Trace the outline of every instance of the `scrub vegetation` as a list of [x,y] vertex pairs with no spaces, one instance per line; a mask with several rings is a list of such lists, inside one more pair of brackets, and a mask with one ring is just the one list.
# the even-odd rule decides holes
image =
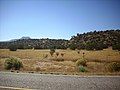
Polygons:
[[[39,50],[34,50],[30,49],[24,50],[19,50],[19,49],[16,51],[9,51],[9,49],[0,49],[0,70],[2,71],[6,70],[5,67],[6,67],[5,63],[8,63],[10,60],[10,63],[14,61],[14,60],[18,63],[18,61],[23,62],[22,63],[22,67],[23,66],[20,70],[20,68],[16,68],[12,67],[8,69],[13,69],[13,70],[17,69],[23,72],[28,72],[45,73],[52,73],[69,74],[82,74],[84,71],[84,74],[103,74],[103,75],[107,74],[111,74],[120,75],[120,56],[119,51],[115,51],[110,48],[106,49],[98,51],[94,51],[80,50],[78,55],[78,50],[64,50],[56,49],[52,57],[49,49]],[[62,57],[61,53],[65,53],[64,54]],[[56,56],[56,53],[59,53],[59,55],[57,54]],[[20,66],[18,65],[20,64],[16,64],[16,65]],[[83,55],[84,52],[84,57]],[[15,58],[10,58],[13,57]]]
[[58,39],[47,39],[49,38],[43,39],[32,39],[28,37],[20,38],[22,39],[17,39],[6,42],[0,42],[0,70],[10,70],[8,69],[20,70],[24,72],[53,73],[75,74],[80,74],[84,72],[86,74],[90,73],[93,74],[114,74],[120,75],[120,31],[119,29],[117,30],[113,30],[99,31],[89,32],[81,34],[78,33],[76,36],[72,36],[70,40]]

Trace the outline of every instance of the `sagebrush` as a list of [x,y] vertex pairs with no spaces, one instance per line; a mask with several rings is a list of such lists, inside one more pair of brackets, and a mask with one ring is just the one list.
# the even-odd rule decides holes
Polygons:
[[23,65],[21,61],[19,59],[15,58],[9,58],[7,59],[6,59],[4,64],[5,68],[5,69],[10,70],[11,69],[18,70],[23,67]]

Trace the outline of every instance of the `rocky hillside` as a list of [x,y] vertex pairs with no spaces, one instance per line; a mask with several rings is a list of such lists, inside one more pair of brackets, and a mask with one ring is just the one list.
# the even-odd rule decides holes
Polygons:
[[28,39],[24,38],[20,38],[22,39],[18,39],[12,40],[8,42],[0,42],[0,48],[8,48],[12,45],[18,48],[19,49],[29,49],[33,48],[38,49],[46,49],[55,48],[58,49],[56,48],[62,49],[66,49],[68,46],[67,47],[68,43],[67,45],[68,41],[69,40],[59,39],[36,39],[26,38]]
[[108,30],[104,31],[100,31],[88,32],[83,34],[79,34],[79,32],[76,36],[72,36],[72,39],[71,37],[69,47],[72,49],[80,49],[95,50],[101,50],[112,46],[114,50],[115,49],[116,49],[120,48],[120,30]]
[[4,42],[0,42],[0,47],[1,49],[10,48],[8,47],[13,46],[17,48],[18,49],[28,49],[32,48],[39,49],[51,49],[49,48],[64,49],[69,48],[75,50],[73,49],[78,49],[95,50],[101,50],[106,48],[111,47],[115,50],[120,50],[120,31],[119,29],[117,30],[111,30],[101,31],[97,31],[89,32],[81,34],[78,33],[76,36],[71,36],[73,37],[69,40],[59,39],[32,39],[29,37],[23,37],[19,39],[15,39],[10,41]]

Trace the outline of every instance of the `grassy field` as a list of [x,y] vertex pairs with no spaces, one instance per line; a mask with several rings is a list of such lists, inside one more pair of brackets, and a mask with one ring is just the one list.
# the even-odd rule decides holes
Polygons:
[[[112,49],[107,49],[99,51],[93,51],[79,50],[81,51],[75,50],[57,50],[55,51],[60,54],[57,56],[55,52],[53,56],[53,57],[49,54],[50,50],[47,49],[46,51],[45,49],[43,50],[24,50],[10,51],[7,49],[0,49],[0,70],[5,70],[4,67],[4,62],[6,58],[15,57],[20,58],[20,59],[22,62],[24,67],[20,70],[24,72],[29,71],[41,72],[48,73],[63,73],[70,74],[83,73],[76,70],[76,63],[75,63],[78,59],[83,57],[83,52],[85,53],[84,56],[84,57],[87,61],[87,68],[86,66],[87,72],[85,73],[98,74],[105,74],[110,72],[106,70],[106,65],[111,62],[119,62],[120,64],[120,52],[111,50]],[[120,74],[120,72],[117,72],[117,74]],[[62,53],[63,55],[63,56],[61,55]]]

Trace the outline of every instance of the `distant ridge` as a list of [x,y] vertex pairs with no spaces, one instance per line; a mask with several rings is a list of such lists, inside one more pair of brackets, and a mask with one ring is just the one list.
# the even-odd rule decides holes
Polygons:
[[24,36],[19,39],[14,39],[7,41],[2,41],[5,42],[14,42],[15,41],[25,39],[23,40],[32,39],[30,37],[26,37]]
[[32,39],[30,37],[26,37],[23,36],[23,37],[19,39]]

